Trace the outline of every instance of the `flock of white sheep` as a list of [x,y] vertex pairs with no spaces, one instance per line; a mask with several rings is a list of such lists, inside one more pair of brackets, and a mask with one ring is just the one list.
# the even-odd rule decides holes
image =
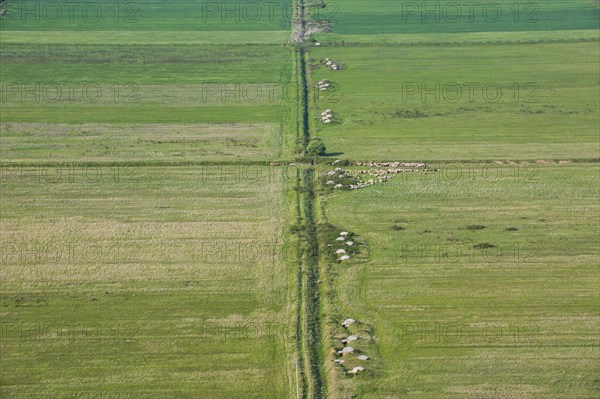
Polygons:
[[326,66],[331,69],[337,71],[342,69],[342,66],[338,63],[337,63],[332,60],[328,58],[326,58],[325,61],[325,66]]
[[[342,344],[346,346],[336,353],[341,357],[355,353],[355,349],[351,346],[349,344],[360,339],[360,337],[356,335],[349,335],[348,337],[342,340]],[[348,318],[342,322],[342,326],[347,329],[358,321],[352,318]],[[352,370],[348,371],[348,374],[356,374],[366,370],[366,368],[362,366],[355,366]],[[355,358],[362,361],[368,361],[370,358],[366,355],[360,355]],[[337,364],[341,365],[345,363],[345,359],[336,359],[333,361]]]
[[[360,339],[358,335],[350,335],[341,341],[344,346],[337,354],[342,357],[346,355],[354,354],[355,350],[352,346],[348,345]],[[350,233],[345,231],[341,231],[336,241],[343,242],[347,246],[352,246],[356,243],[348,239]],[[337,260],[341,262],[351,259],[345,248],[339,248],[335,250],[335,254],[340,256]],[[358,321],[352,318],[348,318],[342,322],[342,326],[347,329]],[[367,370],[362,366],[357,366],[347,372],[350,374],[355,374]],[[369,361],[369,357],[365,355],[360,355],[355,358],[362,361]],[[334,362],[340,365],[344,364],[345,360],[343,359],[335,359]]]
[[332,179],[340,179],[348,177],[353,177],[358,179],[365,175],[372,176],[373,178],[355,183],[346,185],[339,183],[336,184],[335,180],[327,180],[325,185],[331,185],[336,189],[341,189],[345,188],[354,189],[359,189],[368,187],[377,183],[381,183],[387,180],[395,174],[413,172],[426,172],[428,167],[428,163],[405,163],[401,162],[369,163],[365,163],[357,162],[356,164],[360,166],[371,166],[373,169],[355,170],[348,170],[338,167],[326,174]]

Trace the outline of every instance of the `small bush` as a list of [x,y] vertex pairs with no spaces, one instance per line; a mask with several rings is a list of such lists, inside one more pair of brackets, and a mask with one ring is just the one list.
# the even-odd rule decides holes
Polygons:
[[326,151],[326,147],[324,143],[323,143],[321,139],[315,138],[310,141],[307,147],[307,152],[309,155],[314,157],[319,156],[325,155]]
[[399,231],[405,230],[406,229],[402,226],[396,225],[392,225],[391,228],[392,230]]
[[482,230],[486,228],[486,226],[484,225],[480,225],[476,224],[474,225],[469,225],[465,227],[469,230],[475,231],[480,230]]
[[493,244],[489,243],[480,243],[475,245],[474,244],[473,248],[478,249],[486,249],[493,248],[497,247]]
[[304,233],[305,232],[305,228],[303,225],[297,224],[295,224],[290,227],[290,233],[293,234],[297,234],[299,235]]

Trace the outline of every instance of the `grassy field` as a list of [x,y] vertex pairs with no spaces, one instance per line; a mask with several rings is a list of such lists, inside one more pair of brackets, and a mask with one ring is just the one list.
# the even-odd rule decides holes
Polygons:
[[[0,24],[0,263],[0,397],[10,399],[253,399],[404,399],[576,399],[599,397],[598,257],[600,86],[598,75],[600,9],[596,1],[574,0],[517,3],[504,0],[459,9],[456,2],[355,1],[307,3],[306,15],[331,23],[331,32],[314,33],[307,44],[291,44],[310,24],[291,24],[291,2],[148,0],[140,2],[82,1],[72,11],[66,3],[10,0]],[[357,161],[429,161],[429,172],[396,175],[387,182],[351,192],[320,185],[335,158]],[[339,229],[351,232],[351,259],[340,264],[330,252]],[[361,337],[353,346],[370,361],[346,355],[343,367],[333,362],[349,332]],[[311,137],[321,137],[327,146],[327,158],[314,162],[303,153]],[[333,123],[324,125],[314,118],[327,108],[333,109]],[[314,83],[329,79],[333,88],[317,95]],[[341,72],[324,67],[326,57],[342,64]],[[353,377],[344,372],[359,364],[368,370]],[[339,323],[350,316],[359,322],[345,330]]]
[[[289,53],[285,48],[275,45],[144,45],[120,45],[108,38],[105,44],[42,44],[2,43],[3,62],[0,77],[2,81],[2,121],[49,123],[180,123],[281,122],[291,98]],[[272,62],[265,64],[264,58],[269,58]]]
[[146,0],[138,2],[114,2],[110,0],[85,0],[71,5],[50,0],[26,1],[9,1],[5,7],[7,14],[2,21],[5,28],[13,30],[30,30],[45,31],[49,30],[94,31],[257,31],[289,31],[291,20],[291,1],[259,3],[248,0],[230,0],[198,3],[192,0],[179,0],[175,3],[156,0]]
[[[597,138],[599,124],[598,43],[598,6],[591,1],[572,0],[537,3],[513,3],[504,1],[463,8],[459,19],[453,19],[452,13],[459,12],[455,2],[365,2],[350,1],[334,5],[314,14],[332,21],[332,33],[321,33],[314,35],[321,47],[310,49],[312,83],[329,78],[335,90],[313,94],[312,111],[317,114],[326,109],[333,109],[334,122],[326,126],[311,120],[313,134],[324,139],[329,149],[343,158],[357,160],[453,160],[597,158],[600,149]],[[343,71],[331,71],[322,64],[327,57],[342,64]],[[493,8],[501,12],[495,20]]]
[[[50,21],[56,2],[10,2],[0,26],[0,142],[2,199],[0,325],[0,397],[13,399],[38,398],[274,398],[291,397],[294,351],[295,260],[285,251],[291,206],[289,177],[267,163],[291,155],[293,139],[288,138],[293,91],[290,49],[285,47],[291,23],[281,18],[255,20],[226,18],[191,1],[114,3],[110,1],[79,3],[77,7],[102,10],[102,17],[92,23],[90,14]],[[26,6],[31,13],[23,18],[21,6]]]
[[310,51],[315,63],[326,58],[338,60],[348,69],[334,73],[321,66],[314,70],[312,80],[330,79],[338,88],[332,94],[322,95],[316,100],[315,111],[331,108],[337,120],[327,127],[314,120],[314,133],[323,138],[330,149],[341,152],[343,158],[358,160],[447,160],[567,158],[596,158],[600,149],[598,142],[599,94],[597,61],[599,56],[597,41],[578,43],[529,44],[422,46],[327,47]]
[[[346,2],[329,8],[332,32],[313,35],[319,46],[310,48],[311,85],[328,78],[333,89],[313,94],[310,105],[313,116],[331,108],[334,122],[327,125],[311,118],[311,134],[323,139],[332,158],[360,161],[428,161],[430,172],[403,174],[365,189],[335,192],[323,186],[320,197],[321,221],[353,233],[361,251],[346,262],[332,262],[326,246],[323,257],[327,282],[325,356],[327,360],[329,398],[341,399],[458,398],[591,398],[599,396],[598,293],[598,164],[600,128],[598,66],[598,4],[575,0],[517,4],[531,15],[515,14],[508,1],[493,3],[504,11],[501,18],[493,23],[476,13],[471,20],[450,21],[456,2]],[[346,355],[343,366],[335,365],[333,352],[342,349],[341,340],[351,333],[363,338],[351,346],[372,359],[365,363]],[[339,325],[347,317],[355,317],[360,323],[346,330]],[[332,71],[324,65],[328,58],[342,65],[342,71]],[[346,372],[359,364],[368,370],[351,378]]]
[[[431,1],[392,1],[378,0],[366,2],[357,0],[348,0],[341,2],[333,2],[330,6],[316,14],[318,18],[333,21],[333,32],[340,35],[366,35],[406,33],[410,34],[419,33],[491,32],[584,29],[593,29],[598,27],[598,7],[593,1],[583,0],[550,0],[542,2],[515,2],[508,0],[501,0],[493,2],[471,3],[459,3],[451,0]],[[317,35],[317,39],[323,38]]]
[[[599,194],[597,165],[587,164],[460,164],[449,164],[430,174],[397,176],[388,182],[368,189],[339,193],[324,200],[324,208],[329,222],[359,234],[369,246],[370,261],[332,265],[336,298],[333,315],[348,315],[360,321],[356,333],[372,337],[353,346],[372,357],[367,374],[355,377],[358,398],[589,398],[598,394],[598,313],[598,275],[597,271]],[[338,338],[330,343],[339,347]]]
[[236,168],[199,167],[167,168],[113,166],[109,167],[75,167],[68,171],[50,167],[21,170],[3,170],[2,241],[2,385],[0,391],[2,398],[59,398],[92,397],[137,398],[278,398],[287,397],[289,357],[288,337],[291,333],[287,260],[280,250],[287,216],[286,185],[281,176],[256,167],[247,175]]
[[4,123],[0,128],[0,143],[2,157],[13,165],[21,163],[52,162],[66,163],[87,162],[118,162],[144,164],[159,163],[214,162],[231,162],[260,161],[277,158],[280,154],[282,132],[279,124],[199,124],[191,125],[169,124],[142,124],[126,125],[104,124],[86,124],[82,125],[60,124]]

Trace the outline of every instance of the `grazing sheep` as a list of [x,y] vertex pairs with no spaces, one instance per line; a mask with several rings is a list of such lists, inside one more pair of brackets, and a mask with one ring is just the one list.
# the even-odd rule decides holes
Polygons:
[[343,241],[346,239],[343,237],[340,237],[336,238],[336,241]]
[[341,351],[338,351],[338,354],[341,355],[349,354],[354,352],[355,351],[353,347],[347,346],[348,347],[344,347]]
[[347,372],[350,374],[356,374],[358,373],[366,370],[365,368],[361,366],[356,366],[358,367],[354,367],[351,371]]
[[356,320],[352,318],[348,318],[341,324],[346,328],[355,323],[356,323]]
[[346,244],[346,245],[351,246],[355,245],[353,244],[355,243],[351,241],[347,241]]
[[340,261],[344,261],[350,259],[350,256],[346,255],[341,256],[338,260]]
[[361,355],[357,356],[357,359],[365,361],[370,359],[369,358],[369,357],[365,355]]
[[348,236],[349,234],[348,232],[344,231],[343,230],[340,234],[340,236]]
[[356,341],[360,338],[359,337],[354,335],[351,335],[344,339],[342,341],[343,344],[347,344],[351,342]]
[[334,253],[339,254],[345,254],[346,252],[347,251],[343,249],[339,249]]

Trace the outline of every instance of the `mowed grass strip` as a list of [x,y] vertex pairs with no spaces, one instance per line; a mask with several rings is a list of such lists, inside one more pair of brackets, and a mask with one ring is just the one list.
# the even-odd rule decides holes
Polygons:
[[368,372],[353,379],[358,397],[463,398],[501,397],[506,398],[558,398],[593,397],[597,392],[597,358],[600,352],[597,339],[598,274],[596,264],[598,249],[598,181],[597,164],[438,164],[439,172],[396,176],[388,182],[367,189],[338,193],[326,199],[325,211],[329,221],[362,236],[369,246],[370,262],[335,264],[337,302],[340,313],[353,316],[375,335],[376,348],[359,342],[357,348],[372,357]]
[[416,2],[397,0],[391,1],[379,0],[367,2],[356,0],[349,0],[343,2],[330,4],[326,9],[315,13],[319,18],[332,21],[333,32],[337,34],[362,35],[397,33],[440,33],[473,32],[529,31],[542,30],[589,29],[598,29],[599,6],[593,2],[585,0],[552,0],[541,2],[532,2],[516,3],[510,0],[501,0],[493,2],[471,3],[460,3],[450,0]]
[[[334,113],[334,122],[328,126],[312,120],[314,132],[326,141],[328,150],[343,153],[342,157],[352,159],[393,160],[488,159],[596,158],[599,149],[597,137],[599,113],[597,69],[598,47],[596,42],[584,43],[566,43],[488,46],[484,45],[437,47],[426,46],[394,47],[328,48],[310,50],[314,67],[311,79],[315,82],[328,78],[335,84],[335,90],[314,95],[317,113],[329,107]],[[318,64],[327,57],[344,64],[345,69],[336,73]]]
[[5,170],[16,167],[20,163],[28,163],[32,164],[48,162],[76,163],[95,162],[103,163],[118,162],[124,163],[137,162],[195,162],[202,161],[223,162],[256,161],[275,158],[279,155],[281,130],[279,124],[211,124],[192,125],[174,124],[127,124],[123,125],[107,124],[42,124],[2,123],[0,127],[0,155],[3,161]]
[[286,30],[278,31],[230,31],[226,33],[219,31],[169,31],[163,30],[133,31],[66,31],[54,29],[50,31],[10,30],[3,29],[0,38],[1,45],[12,44],[28,44],[32,45],[41,44],[101,45],[106,44],[135,45],[202,45],[275,44],[279,45],[287,42],[290,32]]
[[556,30],[522,31],[447,33],[387,33],[362,35],[364,34],[347,34],[325,33],[315,35],[316,39],[325,42],[321,44],[350,46],[387,45],[429,45],[433,46],[450,45],[489,44],[513,44],[538,42],[585,41],[598,40],[600,33],[597,29],[576,29],[574,30]]
[[33,169],[23,175],[3,173],[1,304],[2,396],[11,398],[42,397],[69,398],[84,392],[89,395],[109,395],[113,398],[198,398],[287,398],[287,297],[286,254],[281,250],[286,214],[285,185],[280,175],[245,173],[238,169],[164,168],[97,168],[74,171],[70,178],[64,175],[52,180],[40,179]]
[[252,46],[181,46],[151,45],[145,46],[123,45],[37,45],[10,44],[2,46],[1,91],[2,110],[0,120],[4,122],[74,123],[182,123],[281,122],[288,105],[294,98],[294,87],[290,84],[291,70],[288,50],[279,46],[262,45]]
[[226,0],[215,2],[198,2],[191,0],[178,0],[174,2],[167,2],[159,0],[146,0],[138,2],[113,2],[109,0],[85,0],[75,3],[62,3],[51,0],[21,0],[8,2],[4,6],[7,13],[2,19],[2,30],[13,30],[43,31],[52,30],[91,31],[201,31],[284,31],[289,32],[292,15],[291,1],[285,0],[274,2],[257,2],[250,0]]
[[85,44],[3,44],[1,51],[2,57],[2,68],[0,76],[4,84],[13,83],[38,82],[43,83],[135,83],[139,85],[162,83],[254,83],[271,82],[275,79],[289,79],[291,68],[288,64],[290,54],[284,47],[268,45],[232,45],[228,46],[212,45],[117,45],[112,42],[108,44],[89,45]]

